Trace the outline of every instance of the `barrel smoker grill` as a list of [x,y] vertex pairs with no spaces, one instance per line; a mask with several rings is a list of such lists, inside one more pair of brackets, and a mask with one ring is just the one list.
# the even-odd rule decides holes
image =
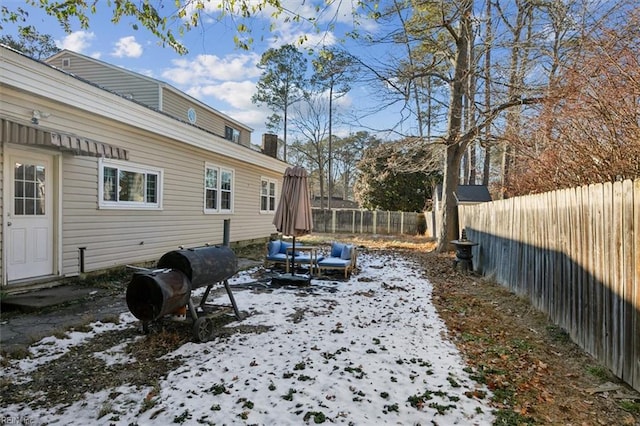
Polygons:
[[[170,251],[163,255],[158,262],[156,269],[139,269],[133,276],[127,288],[126,301],[130,312],[142,322],[144,333],[148,332],[150,323],[187,306],[189,314],[193,321],[193,333],[197,341],[207,341],[213,331],[213,318],[227,311],[218,306],[208,305],[206,301],[213,287],[223,284],[229,297],[235,315],[238,320],[242,318],[227,280],[237,272],[237,258],[231,249],[225,246],[207,246]],[[198,306],[195,305],[191,297],[192,290],[207,286]]]

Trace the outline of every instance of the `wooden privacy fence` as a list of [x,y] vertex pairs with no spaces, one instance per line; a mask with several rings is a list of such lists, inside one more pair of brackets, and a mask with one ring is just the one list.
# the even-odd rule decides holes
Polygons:
[[422,213],[394,211],[374,211],[358,209],[338,209],[326,210],[314,208],[312,211],[314,231],[329,233],[359,233],[382,234],[417,234],[417,216]]
[[573,340],[604,364],[616,375],[636,389],[640,391],[640,180],[599,184],[469,206],[459,206],[460,226],[466,228],[468,239],[478,243],[473,252],[476,269],[518,294],[528,297],[533,305],[548,314],[555,323],[567,330]]

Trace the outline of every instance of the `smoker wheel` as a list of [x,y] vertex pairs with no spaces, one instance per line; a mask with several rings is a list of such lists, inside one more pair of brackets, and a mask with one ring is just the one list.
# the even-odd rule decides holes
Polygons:
[[213,332],[213,322],[209,318],[205,317],[200,317],[194,322],[193,329],[194,336],[198,342],[204,342],[208,340],[211,336]]

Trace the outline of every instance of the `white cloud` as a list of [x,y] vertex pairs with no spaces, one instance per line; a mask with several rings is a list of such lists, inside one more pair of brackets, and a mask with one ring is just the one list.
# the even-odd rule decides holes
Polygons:
[[173,67],[166,70],[162,73],[162,78],[177,84],[196,84],[214,81],[239,81],[244,79],[258,77],[262,72],[255,66],[261,57],[254,53],[248,53],[246,54],[232,54],[221,58],[215,55],[199,55],[192,59],[178,59],[172,61]]
[[255,90],[255,83],[250,81],[236,82],[229,81],[219,84],[215,84],[200,86],[195,86],[187,90],[188,94],[199,99],[206,97],[212,97],[218,100],[224,101],[232,107],[238,109],[250,109],[256,106],[251,102],[251,98]]
[[143,53],[143,49],[141,45],[137,43],[134,36],[130,36],[121,38],[117,41],[114,49],[110,55],[121,58],[123,57],[136,58],[140,57]]
[[269,111],[255,108],[257,109],[245,110],[224,111],[224,113],[244,124],[254,129],[252,136],[252,142],[259,144],[262,134],[266,132],[265,124],[267,117],[273,114]]
[[95,38],[95,34],[92,32],[81,31],[77,31],[68,35],[61,40],[63,41],[56,40],[56,46],[61,49],[65,49],[80,53],[81,53],[91,45],[91,41]]

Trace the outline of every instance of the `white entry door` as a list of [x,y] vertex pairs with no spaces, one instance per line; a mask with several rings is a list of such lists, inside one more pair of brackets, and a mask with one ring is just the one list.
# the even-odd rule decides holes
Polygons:
[[7,277],[9,281],[53,274],[53,217],[51,157],[34,154],[11,155],[9,165],[11,200],[6,207],[8,212],[7,216]]

